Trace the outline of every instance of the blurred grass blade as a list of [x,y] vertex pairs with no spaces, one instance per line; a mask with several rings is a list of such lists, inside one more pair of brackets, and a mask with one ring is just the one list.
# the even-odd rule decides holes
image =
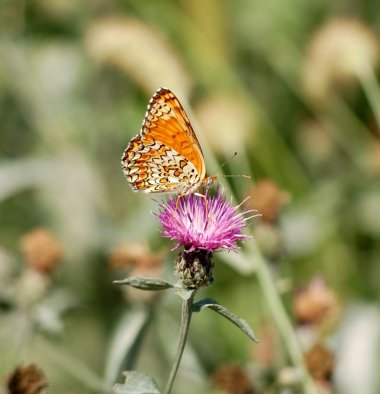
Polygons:
[[132,368],[136,358],[143,338],[151,320],[152,314],[152,310],[130,310],[123,315],[113,335],[106,361],[105,381],[110,385],[116,381],[123,368]]

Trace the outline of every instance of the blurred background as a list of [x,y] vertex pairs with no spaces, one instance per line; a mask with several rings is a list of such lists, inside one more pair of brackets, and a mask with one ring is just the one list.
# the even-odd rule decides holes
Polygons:
[[378,79],[380,19],[379,3],[370,1],[237,0],[233,1],[2,0],[0,13],[0,380],[4,394],[12,387],[45,387],[50,394],[110,392],[113,383],[124,381],[120,371],[132,368],[151,375],[162,388],[169,373],[178,331],[181,304],[171,292],[156,294],[126,290],[111,283],[129,274],[173,279],[174,245],[161,238],[159,223],[151,212],[159,209],[150,196],[132,192],[121,171],[120,156],[131,138],[139,132],[149,98],[162,85],[174,91],[186,107],[202,146],[209,174],[250,174],[252,179],[220,178],[239,202],[249,195],[248,205],[263,215],[251,220],[247,232],[254,236],[239,253],[221,253],[216,256],[215,284],[202,290],[202,295],[214,298],[251,324],[262,344],[253,344],[235,327],[210,310],[193,316],[189,341],[174,393],[300,393],[297,370],[255,273],[255,257],[263,255],[300,343],[307,367],[321,393],[379,393],[380,387],[378,371],[380,357],[380,92]]

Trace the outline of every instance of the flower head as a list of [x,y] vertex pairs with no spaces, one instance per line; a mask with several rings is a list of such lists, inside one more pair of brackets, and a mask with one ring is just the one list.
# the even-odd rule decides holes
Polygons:
[[176,247],[183,246],[186,251],[190,252],[199,249],[211,252],[222,249],[237,249],[237,242],[248,236],[241,233],[245,225],[247,211],[238,213],[238,209],[225,199],[225,192],[219,188],[212,197],[207,191],[205,195],[191,194],[170,199],[158,216],[163,227],[163,236],[171,239],[177,241]]

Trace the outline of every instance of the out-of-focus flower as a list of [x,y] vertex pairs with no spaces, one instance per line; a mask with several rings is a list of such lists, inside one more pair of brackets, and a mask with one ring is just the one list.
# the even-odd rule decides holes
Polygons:
[[112,249],[108,262],[109,266],[113,269],[126,268],[133,269],[137,267],[148,267],[155,267],[161,264],[162,257],[151,253],[148,246],[146,242],[140,241],[130,242],[121,244]]
[[[160,254],[152,254],[146,242],[135,241],[118,245],[112,251],[108,263],[111,269],[122,270],[126,270],[128,275],[147,278],[157,278],[161,276],[162,272],[162,266],[163,256]],[[121,288],[127,300],[135,304],[150,306],[159,296],[158,292],[151,292],[140,290],[130,286],[122,286]]]
[[44,298],[48,292],[51,286],[52,282],[50,276],[46,275],[44,272],[28,267],[22,273],[18,280],[15,290],[15,295],[18,305],[24,308],[29,308],[36,304]]
[[262,215],[262,221],[271,223],[275,222],[283,206],[289,199],[289,194],[281,190],[276,183],[271,180],[264,179],[258,182],[253,186],[249,189],[248,194],[252,196],[252,199],[248,200],[248,204],[251,209],[257,210],[258,213]]
[[45,273],[50,272],[56,265],[62,256],[63,253],[62,246],[52,233],[45,229],[41,228],[32,231],[24,236],[21,241],[21,248],[25,261],[35,270]]
[[220,95],[215,97],[209,97],[200,102],[197,106],[195,111],[202,130],[205,134],[212,148],[215,152],[230,156],[232,151],[240,152],[245,148],[248,138],[250,142],[254,139],[254,131],[255,127],[252,123],[253,119],[251,112],[244,103],[234,97],[224,95]]
[[365,25],[360,21],[346,18],[342,18],[329,21],[316,32],[311,39],[307,50],[307,54],[302,76],[304,88],[308,96],[317,102],[322,103],[337,85],[346,85],[353,82],[357,76],[367,72],[378,65],[380,54],[380,49],[378,40],[374,33]]
[[108,17],[94,22],[87,30],[85,42],[86,47],[90,54],[100,62],[113,65],[120,68],[129,74],[144,87],[147,92],[155,91],[158,86],[172,86],[181,96],[187,96],[191,85],[190,79],[178,55],[175,51],[160,33],[147,24],[136,19],[116,17]]
[[255,238],[256,242],[259,247],[261,252],[267,257],[271,259],[279,258],[284,251],[284,245],[282,231],[276,226],[272,224],[268,223],[259,223],[255,229]]
[[338,315],[339,303],[335,292],[327,287],[323,278],[317,277],[312,280],[304,289],[300,290],[294,295],[293,304],[294,313],[296,318],[299,323],[316,324],[336,319]]
[[8,378],[7,383],[8,394],[43,394],[45,393],[44,389],[48,386],[47,381],[42,371],[33,364],[25,367],[17,367],[11,374]]
[[248,218],[246,215],[251,211],[238,212],[238,208],[226,200],[224,190],[218,187],[214,195],[210,195],[208,190],[205,195],[190,194],[171,198],[165,205],[161,204],[162,209],[158,216],[163,228],[163,236],[177,242],[176,247],[184,247],[177,261],[176,274],[186,287],[198,287],[206,285],[212,281],[212,255],[215,250],[234,250],[238,248],[237,243],[247,237],[242,231]]
[[252,356],[253,362],[262,368],[267,369],[271,368],[275,365],[276,357],[276,335],[272,325],[266,324],[257,329],[257,337],[260,338],[260,347],[255,344],[252,347]]
[[329,383],[331,380],[333,372],[335,368],[335,358],[330,350],[320,343],[316,343],[315,345],[311,347],[305,355],[305,362],[308,369],[312,377],[317,381],[321,383]]
[[216,388],[224,393],[229,394],[253,394],[254,392],[253,384],[245,370],[239,366],[228,364],[224,364],[219,367],[214,373],[212,377],[213,382]]

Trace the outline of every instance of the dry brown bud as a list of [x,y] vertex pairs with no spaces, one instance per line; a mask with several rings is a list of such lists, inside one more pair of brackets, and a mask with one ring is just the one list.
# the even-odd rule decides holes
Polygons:
[[135,241],[118,245],[111,252],[108,262],[109,266],[113,269],[128,268],[134,269],[136,268],[147,269],[151,268],[153,269],[160,266],[162,262],[162,256],[152,254],[149,249],[148,245],[144,242]]
[[8,394],[43,394],[46,392],[44,390],[47,386],[47,382],[43,373],[33,364],[25,367],[17,367],[8,378],[7,383]]
[[53,235],[47,229],[40,228],[32,231],[24,236],[21,240],[21,248],[25,261],[34,269],[41,272],[50,272],[55,266],[62,256],[62,246]]
[[293,299],[293,305],[295,316],[298,322],[312,324],[320,323],[332,315],[336,315],[338,308],[338,300],[334,291],[326,287],[325,281],[322,278],[318,277],[311,281],[307,287],[297,292]]
[[[159,278],[162,273],[162,266],[163,256],[159,254],[152,254],[148,246],[145,242],[140,242],[136,241],[116,246],[111,252],[108,263],[111,269],[126,271],[130,277],[131,276],[150,278]],[[158,292],[141,290],[128,286],[122,286],[122,290],[127,300],[135,304],[148,306],[156,301],[159,296]]]
[[330,350],[320,343],[316,343],[305,355],[305,362],[308,369],[312,377],[317,381],[322,383],[331,381],[332,375],[335,368],[335,360],[334,356]]
[[249,189],[249,193],[252,197],[248,202],[250,209],[256,209],[258,214],[262,214],[262,219],[264,222],[268,222],[272,223],[276,220],[284,204],[289,201],[289,194],[281,190],[277,185],[277,184],[270,180],[261,180]]
[[213,382],[216,388],[227,394],[254,394],[253,386],[247,374],[244,369],[238,366],[229,364],[224,364],[217,369],[214,373],[212,377]]

